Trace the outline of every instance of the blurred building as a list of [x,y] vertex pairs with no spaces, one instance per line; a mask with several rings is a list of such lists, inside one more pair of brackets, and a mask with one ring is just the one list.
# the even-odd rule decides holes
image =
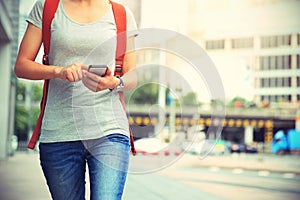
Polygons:
[[14,130],[14,120],[16,85],[16,80],[15,76],[13,72],[13,68],[15,60],[17,54],[18,42],[18,35],[19,13],[19,0],[14,0],[8,1],[0,0],[0,84],[1,90],[0,105],[0,159],[5,159],[11,152],[11,141]]
[[204,0],[189,0],[189,7],[188,34],[205,48],[214,60],[221,73],[231,74],[233,80],[243,76],[232,65],[243,67],[248,73],[248,80],[253,88],[253,99],[256,103],[269,102],[300,102],[300,14],[299,10],[300,6],[300,0],[212,0],[208,1]]
[[300,12],[297,11],[300,6],[300,0],[209,0],[191,0],[174,2],[170,0],[160,1],[156,0],[148,1],[142,0],[138,1],[122,0],[125,3],[133,10],[140,28],[160,28],[172,30],[182,34],[186,35],[202,46],[208,53],[216,65],[224,84],[225,91],[228,98],[232,98],[236,96],[246,97],[248,100],[252,100],[258,104],[266,102],[290,102],[295,103],[300,101]]

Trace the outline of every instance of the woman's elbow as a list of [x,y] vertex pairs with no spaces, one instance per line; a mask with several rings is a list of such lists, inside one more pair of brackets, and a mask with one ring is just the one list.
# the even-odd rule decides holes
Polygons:
[[22,78],[22,73],[21,73],[19,68],[20,68],[18,64],[16,63],[14,67],[14,72],[16,76],[16,77],[21,78]]
[[24,67],[27,66],[23,63],[26,63],[21,61],[22,60],[17,59],[14,67],[14,71],[15,75],[19,78],[26,78],[25,75],[26,74],[25,71],[26,68]]
[[15,64],[14,68],[14,72],[17,77],[19,78],[23,78],[23,74],[21,69],[23,68],[21,67],[19,62],[17,61]]
[[135,70],[133,70],[125,74],[123,78],[125,79],[125,82],[126,90],[131,90],[137,87],[138,83],[138,80],[137,75]]

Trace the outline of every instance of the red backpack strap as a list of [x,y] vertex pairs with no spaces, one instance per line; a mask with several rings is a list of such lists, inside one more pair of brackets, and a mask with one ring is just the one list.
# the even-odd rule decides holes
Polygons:
[[[113,11],[117,29],[117,43],[116,54],[116,58],[115,63],[116,61],[115,72],[115,76],[122,76],[123,74],[123,62],[126,50],[127,34],[126,36],[127,24],[127,20],[125,7],[122,5],[112,1],[109,1],[111,2]],[[130,134],[131,151],[133,155],[136,155],[136,151],[134,145],[134,140],[131,128],[129,128]],[[126,111],[126,107],[125,103],[124,94],[123,92],[119,92],[121,102],[125,111]]]
[[[58,6],[59,0],[46,0],[44,5],[42,21],[42,36],[44,49],[43,64],[48,65],[49,63],[48,59],[48,55],[50,47],[51,28],[51,24]],[[47,99],[49,80],[45,80],[44,82],[43,93],[42,99],[40,105],[40,114],[38,118],[37,122],[30,140],[27,147],[30,149],[34,149],[37,141],[39,137],[43,118]]]
[[126,34],[127,24],[126,11],[124,6],[118,3],[111,1],[109,2],[111,2],[115,20],[117,29],[117,41],[116,58],[115,75],[118,76],[122,76],[123,74],[122,70],[124,57],[125,55],[126,49],[126,45],[127,39]]
[[51,31],[51,24],[57,9],[59,2],[59,0],[46,0],[44,6],[43,14],[42,27],[42,34],[44,49],[43,64],[49,65],[48,56],[50,47]]

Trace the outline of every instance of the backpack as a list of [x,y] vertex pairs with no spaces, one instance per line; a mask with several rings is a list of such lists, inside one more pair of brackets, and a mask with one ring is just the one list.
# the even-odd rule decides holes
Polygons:
[[[123,75],[122,71],[124,58],[126,49],[126,40],[127,42],[126,34],[120,34],[126,32],[127,25],[126,16],[126,11],[124,6],[115,2],[111,1],[113,11],[117,29],[117,41],[116,56],[115,60],[116,64],[115,69],[115,76],[121,76]],[[48,56],[50,46],[51,28],[51,24],[58,6],[60,0],[45,0],[43,12],[42,25],[42,40],[44,48],[43,64],[49,65]],[[40,105],[40,114],[38,118],[37,122],[30,140],[27,147],[30,149],[34,149],[37,141],[39,137],[43,118],[47,99],[49,80],[44,80],[43,93]],[[131,151],[133,155],[137,155],[134,147],[134,140],[132,132],[129,127],[130,135]],[[126,111],[124,96],[124,92],[119,92],[121,102],[125,111]]]

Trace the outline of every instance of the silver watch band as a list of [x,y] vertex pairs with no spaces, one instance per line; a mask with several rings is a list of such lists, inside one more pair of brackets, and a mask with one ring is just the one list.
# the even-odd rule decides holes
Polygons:
[[118,84],[115,88],[111,89],[110,90],[110,91],[114,91],[118,92],[121,91],[124,87],[124,83],[123,79],[119,76],[116,76],[116,79],[117,77],[120,81],[119,86]]

